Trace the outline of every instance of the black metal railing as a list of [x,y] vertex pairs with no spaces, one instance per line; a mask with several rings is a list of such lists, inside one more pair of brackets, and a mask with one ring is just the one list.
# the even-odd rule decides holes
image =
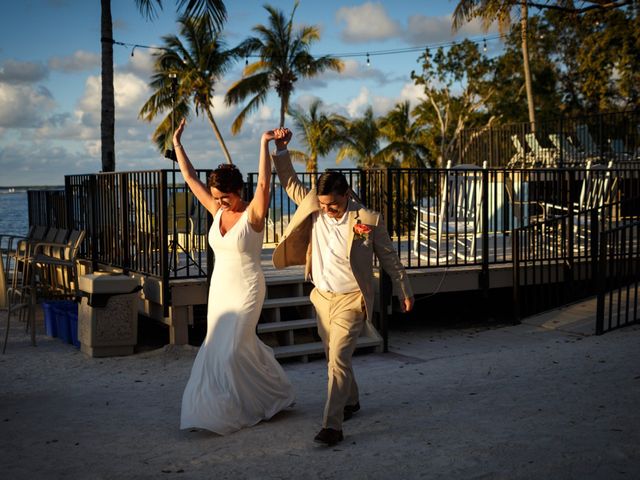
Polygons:
[[[399,256],[406,268],[471,267],[481,268],[486,287],[490,265],[511,263],[516,249],[514,232],[521,229],[522,243],[538,255],[531,260],[546,262],[572,262],[581,269],[590,247],[590,237],[576,234],[591,222],[584,210],[640,196],[640,170],[624,165],[613,165],[586,168],[536,169],[480,168],[472,166],[458,166],[446,169],[427,169],[343,170],[358,198],[370,208],[382,212]],[[65,201],[68,228],[83,229],[87,232],[82,254],[96,264],[104,264],[165,279],[205,277],[213,266],[206,239],[211,217],[189,192],[173,170],[149,171],[67,176]],[[265,233],[265,242],[278,241],[296,209],[273,174],[268,224]],[[541,250],[543,243],[527,241],[525,236],[540,237],[546,228],[567,251],[565,256],[548,257],[553,250]],[[30,220],[50,218],[48,202],[32,201]],[[637,208],[626,205],[607,218],[629,218],[637,213]],[[248,174],[245,192],[247,200],[253,196],[256,174]],[[316,173],[303,173],[299,176],[305,185],[312,186]],[[520,260],[529,261],[522,250]],[[204,179],[207,172],[198,172]]]
[[526,168],[584,166],[589,160],[626,162],[640,160],[640,110],[625,111],[572,117],[560,117],[554,120],[536,123],[535,134],[528,122],[483,128],[465,129],[459,135],[451,160],[455,163],[482,165],[486,161],[490,167],[519,167]]
[[66,198],[64,190],[30,190],[27,192],[28,204],[28,217],[29,225],[39,225],[58,228],[69,228],[67,214]]
[[640,195],[626,200],[607,203],[586,209],[570,209],[567,213],[516,229],[513,240],[513,274],[514,316],[516,320],[588,297],[596,294],[601,244],[600,232],[614,230],[640,219]]
[[[368,207],[383,213],[389,231],[403,264],[408,268],[422,268],[450,266],[481,266],[486,269],[491,264],[512,262],[512,231],[517,228],[568,212],[640,194],[640,171],[612,164],[609,168],[593,165],[588,168],[534,169],[479,168],[472,166],[458,166],[447,169],[342,170],[349,178],[354,192]],[[296,208],[280,185],[274,173],[272,180],[270,212],[265,239],[279,240]],[[249,174],[247,178],[248,192],[252,191],[257,174]],[[305,185],[311,186],[313,175],[308,173],[299,175]]]
[[599,242],[599,259],[597,275],[597,299],[596,334],[601,334],[637,322],[639,318],[639,311],[640,251],[640,222],[634,222],[601,232]]
[[[131,272],[165,278],[194,278],[206,276],[209,268],[209,257],[206,238],[210,221],[208,213],[188,190],[172,170],[108,173],[67,176],[65,188],[70,222],[87,232],[84,253],[95,265],[104,264]],[[204,178],[208,171],[199,171],[199,175]]]

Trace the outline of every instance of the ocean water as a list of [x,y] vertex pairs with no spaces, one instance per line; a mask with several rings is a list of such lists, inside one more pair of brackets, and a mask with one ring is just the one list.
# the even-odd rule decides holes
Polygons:
[[25,236],[28,230],[28,203],[26,191],[9,192],[8,190],[0,190],[0,234],[7,234]]

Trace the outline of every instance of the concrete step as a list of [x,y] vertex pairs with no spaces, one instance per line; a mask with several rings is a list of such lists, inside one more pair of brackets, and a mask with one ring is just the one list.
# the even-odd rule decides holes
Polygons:
[[303,319],[283,321],[260,323],[257,326],[257,333],[268,333],[300,329],[309,328],[316,328],[317,323],[315,318],[306,318],[308,319]]
[[311,305],[310,296],[300,296],[298,297],[285,297],[281,298],[265,299],[263,306],[263,309],[274,308]]
[[[310,343],[273,347],[274,354],[276,358],[302,357],[313,354],[319,354],[324,353],[324,348],[321,342],[312,342]],[[376,338],[365,336],[358,337],[357,348],[370,347],[378,347],[382,345],[382,341]]]

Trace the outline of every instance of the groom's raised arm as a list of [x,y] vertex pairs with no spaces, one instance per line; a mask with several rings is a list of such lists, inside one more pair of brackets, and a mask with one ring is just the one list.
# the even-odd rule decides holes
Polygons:
[[292,164],[288,150],[282,150],[272,154],[272,160],[275,166],[280,183],[285,189],[288,196],[298,205],[300,204],[310,190],[299,180]]

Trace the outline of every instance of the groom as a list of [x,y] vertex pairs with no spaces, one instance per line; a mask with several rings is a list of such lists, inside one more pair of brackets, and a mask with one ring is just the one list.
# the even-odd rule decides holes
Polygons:
[[330,446],[343,440],[342,423],[360,409],[358,389],[354,376],[351,359],[360,333],[367,319],[371,319],[374,299],[373,280],[373,254],[377,256],[383,268],[390,276],[396,288],[402,295],[402,309],[406,312],[412,309],[414,300],[407,275],[397,256],[379,213],[369,210],[349,197],[350,188],[344,175],[338,172],[325,172],[319,177],[315,188],[308,189],[299,180],[293,167],[286,147],[292,135],[288,129],[279,129],[275,142],[277,150],[272,156],[281,184],[298,207],[273,254],[273,263],[276,268],[305,264],[305,278],[311,280],[315,287],[311,293],[311,300],[317,312],[318,331],[323,343],[328,363],[328,393],[323,416],[323,429],[315,436],[314,441]]

